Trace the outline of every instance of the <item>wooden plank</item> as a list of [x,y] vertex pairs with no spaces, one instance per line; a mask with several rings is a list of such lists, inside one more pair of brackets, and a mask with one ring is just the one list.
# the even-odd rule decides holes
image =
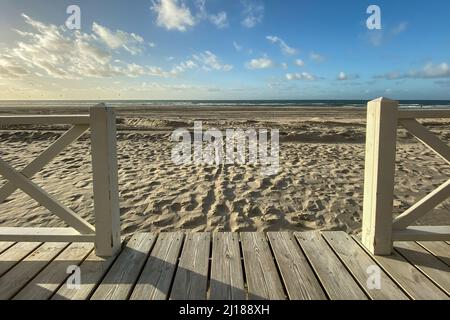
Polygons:
[[[23,168],[21,172],[25,177],[30,178],[34,176],[38,172],[46,165],[49,163],[61,152],[70,144],[81,136],[89,127],[88,125],[78,125],[73,127],[65,133],[43,152],[24,168]],[[0,203],[7,199],[17,188],[14,184],[8,181],[7,183],[0,188]]]
[[268,237],[274,253],[278,267],[280,271],[288,295],[291,300],[325,300],[327,298],[307,259],[301,250],[294,237],[291,233],[285,232],[268,232]]
[[115,256],[111,257],[100,257],[96,255],[95,251],[92,251],[90,255],[80,264],[81,283],[79,288],[71,287],[63,285],[52,298],[52,300],[86,300],[90,298],[92,294],[99,284],[114,262],[116,258]]
[[5,300],[10,299],[18,292],[43,269],[63,250],[68,246],[68,243],[45,243],[24,259],[15,266],[0,278],[0,300]]
[[396,241],[445,241],[450,239],[450,226],[411,226],[406,229],[400,230],[394,230],[393,235],[393,240]]
[[13,267],[24,258],[34,251],[37,248],[42,244],[40,242],[30,243],[17,243],[4,252],[0,256],[0,277]]
[[363,212],[362,241],[365,246],[374,254],[389,254],[392,250],[392,221],[396,147],[398,102],[384,98],[379,98],[368,103],[367,114],[365,165],[364,196]]
[[72,228],[36,228],[4,227],[0,227],[0,241],[7,241],[36,242],[95,242],[95,234],[81,234],[76,230]]
[[408,119],[406,120],[401,120],[400,123],[403,126],[415,137],[422,143],[436,153],[440,157],[450,165],[450,147],[444,142],[438,138],[435,134],[430,131],[416,120],[414,119]]
[[161,233],[158,238],[152,251],[137,282],[130,299],[133,300],[163,300],[167,299],[172,281],[174,276],[184,237],[184,233]]
[[413,119],[420,118],[450,118],[450,110],[436,109],[434,110],[400,110],[399,113],[399,119]]
[[450,267],[440,260],[438,259],[418,244],[413,242],[394,242],[394,248],[405,258],[412,264],[414,265],[443,290],[449,295],[450,293]]
[[244,261],[244,265],[248,288],[248,299],[253,300],[267,299],[274,300],[284,300],[286,297],[281,280],[278,273],[269,245],[265,236],[263,233],[249,232],[240,234],[242,248]]
[[394,219],[393,226],[394,229],[402,229],[406,228],[423,216],[429,212],[442,202],[446,200],[450,195],[450,179],[419,201],[403,213]]
[[16,243],[14,242],[0,242],[0,254],[7,250],[9,248]]
[[318,232],[296,232],[294,234],[316,273],[322,285],[326,291],[330,299],[337,300],[366,300],[367,296],[359,286],[345,267]]
[[[405,300],[409,299],[408,297],[398,286],[377,264],[349,235],[344,232],[322,232],[323,236],[342,261],[370,298],[376,300]],[[380,271],[379,288],[369,286],[368,280],[371,272],[371,268],[375,268]]]
[[189,233],[186,236],[184,245],[176,273],[175,278],[170,296],[170,300],[205,300],[207,288],[209,264],[210,242],[211,242],[210,233]]
[[7,179],[43,206],[47,208],[48,210],[62,219],[70,226],[76,229],[81,233],[86,234],[95,233],[95,230],[93,226],[79,216],[69,208],[65,206],[52,196],[50,195],[35,183],[31,181],[7,163],[0,159],[0,173]]
[[236,233],[225,233],[221,232],[213,234],[213,241],[210,286],[210,300],[242,300],[246,299],[246,292],[244,286],[244,278],[239,243],[239,235]]
[[[446,294],[442,291],[416,268],[412,265],[396,251],[394,250],[390,256],[372,256],[377,262],[406,293],[414,300],[424,300],[447,299]],[[357,242],[359,241],[355,238],[354,238]]]
[[108,108],[105,104],[100,104],[90,109],[91,125],[91,143],[93,182],[94,204],[94,210],[96,225],[96,251],[99,256],[111,256],[117,253],[121,248],[121,238],[120,217],[118,179],[116,129],[116,119],[112,108]]
[[439,241],[440,242],[436,241],[432,242],[419,242],[419,246],[420,245],[449,266],[450,266],[450,249],[449,245],[445,242]]
[[93,295],[91,299],[96,300],[127,300],[135,283],[138,278],[150,251],[156,239],[156,235],[151,233],[140,233],[134,235],[124,248],[111,268]]
[[0,125],[17,125],[40,124],[72,124],[74,125],[89,124],[90,120],[89,115],[26,115],[13,115],[11,116],[0,116]]
[[68,267],[73,266],[78,266],[88,254],[92,251],[94,247],[92,243],[74,243],[70,245],[61,253],[44,269],[23,288],[19,293],[14,296],[13,300],[46,300],[50,298],[66,280],[70,275],[68,272]]

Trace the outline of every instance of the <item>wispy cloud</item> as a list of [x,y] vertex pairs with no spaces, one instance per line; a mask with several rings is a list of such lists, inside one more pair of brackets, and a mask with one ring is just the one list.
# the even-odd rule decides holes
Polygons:
[[244,7],[244,9],[242,13],[244,17],[242,21],[241,20],[242,25],[248,28],[252,28],[263,21],[264,13],[264,5],[258,0],[241,0],[241,2]]
[[337,80],[342,81],[352,80],[359,79],[359,75],[357,74],[348,74],[342,71],[338,74]]
[[233,46],[235,49],[235,50],[239,52],[242,51],[243,47],[235,41],[233,41]]
[[409,78],[416,79],[431,79],[446,78],[450,78],[450,67],[448,63],[444,62],[438,64],[434,64],[431,62],[425,65],[422,69],[418,70],[412,70],[408,72],[391,72],[381,75],[374,76],[378,79],[383,79],[392,80]]
[[171,30],[186,31],[188,27],[194,26],[196,22],[189,8],[182,2],[178,3],[178,0],[154,0],[151,8],[157,15],[157,19],[156,21],[157,25],[165,28]]
[[290,81],[297,80],[304,80],[311,81],[316,80],[316,78],[315,76],[311,74],[306,72],[301,72],[303,73],[287,73],[286,75],[286,79]]
[[296,58],[295,63],[298,67],[303,67],[305,64],[303,60],[301,59],[297,59]]
[[253,59],[248,62],[247,61],[246,67],[249,69],[267,69],[273,67],[274,65],[273,61],[270,58],[266,57],[260,57],[262,58]]
[[320,63],[324,61],[326,59],[323,56],[317,53],[313,52],[311,52],[310,55],[310,59],[317,63]]
[[[94,22],[92,29],[95,34],[111,49],[117,49],[122,48],[134,55],[142,52],[142,46],[145,40],[140,36],[133,33],[129,33],[119,30],[114,32],[109,29]],[[149,45],[154,47],[153,42]]]
[[374,47],[378,47],[389,41],[407,30],[408,26],[408,22],[401,22],[399,23],[393,27],[387,30],[371,30],[366,32],[366,38],[369,43]]
[[278,44],[283,53],[289,55],[293,55],[297,54],[297,49],[293,48],[286,44],[286,42],[282,39],[276,36],[267,36],[266,39],[270,41],[270,42],[274,44]]
[[232,70],[233,66],[228,64],[224,64],[220,62],[219,58],[213,53],[212,52],[207,50],[201,53],[193,55],[192,58],[202,65],[202,69],[206,71],[216,70],[217,71],[223,71],[227,72]]
[[207,11],[206,6],[206,0],[196,0],[199,12],[197,15],[197,19],[199,20],[203,20],[204,19],[209,21],[217,27],[217,28],[222,29],[228,27],[229,23],[228,22],[228,17],[226,12],[225,11],[221,11],[216,14],[212,14]]
[[394,35],[399,35],[401,33],[405,32],[407,30],[408,24],[407,22],[402,22],[392,28],[391,33]]

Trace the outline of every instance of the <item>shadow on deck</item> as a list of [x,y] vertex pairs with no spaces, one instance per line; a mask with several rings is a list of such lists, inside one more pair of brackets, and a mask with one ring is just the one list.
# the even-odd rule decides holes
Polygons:
[[135,234],[116,257],[104,259],[95,255],[92,243],[10,243],[0,242],[0,299],[66,299],[81,300],[85,299],[186,300],[225,300],[290,299],[294,300],[315,299],[449,299],[450,285],[450,244],[446,242],[396,242],[394,253],[386,257],[370,255],[360,244],[357,239],[342,232],[306,232],[302,233],[271,232],[267,233],[143,233]]

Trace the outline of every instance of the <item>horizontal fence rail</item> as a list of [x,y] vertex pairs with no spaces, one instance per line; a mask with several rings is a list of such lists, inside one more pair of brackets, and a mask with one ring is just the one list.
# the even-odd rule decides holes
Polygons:
[[373,254],[384,255],[390,255],[392,251],[393,241],[423,241],[450,240],[450,226],[410,226],[450,196],[450,179],[393,220],[393,209],[397,129],[400,125],[426,146],[432,150],[448,164],[450,164],[450,147],[415,119],[422,118],[450,118],[450,110],[398,110],[398,102],[384,98],[379,99],[368,102],[367,115],[367,123],[363,217],[362,242]]
[[[0,203],[4,202],[15,190],[20,189],[61,219],[71,227],[65,228],[18,228],[6,227],[0,228],[0,241],[79,242],[95,242],[97,256],[112,256],[120,250],[121,244],[119,200],[118,195],[118,184],[116,138],[116,119],[113,109],[102,104],[90,108],[90,115],[75,115],[65,116],[55,115],[17,116],[0,116],[0,125],[65,124],[69,124],[73,126],[37,157],[19,172],[4,160],[0,159],[0,173],[8,182],[0,188]],[[91,133],[91,144],[95,227],[79,216],[31,180],[33,176],[48,164],[68,146],[90,129]]]

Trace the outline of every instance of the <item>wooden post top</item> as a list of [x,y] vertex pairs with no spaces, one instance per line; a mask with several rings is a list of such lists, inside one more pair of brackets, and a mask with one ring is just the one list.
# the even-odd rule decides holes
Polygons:
[[388,105],[398,105],[399,103],[398,101],[394,100],[384,97],[379,97],[379,98],[369,101],[369,104],[373,104]]

